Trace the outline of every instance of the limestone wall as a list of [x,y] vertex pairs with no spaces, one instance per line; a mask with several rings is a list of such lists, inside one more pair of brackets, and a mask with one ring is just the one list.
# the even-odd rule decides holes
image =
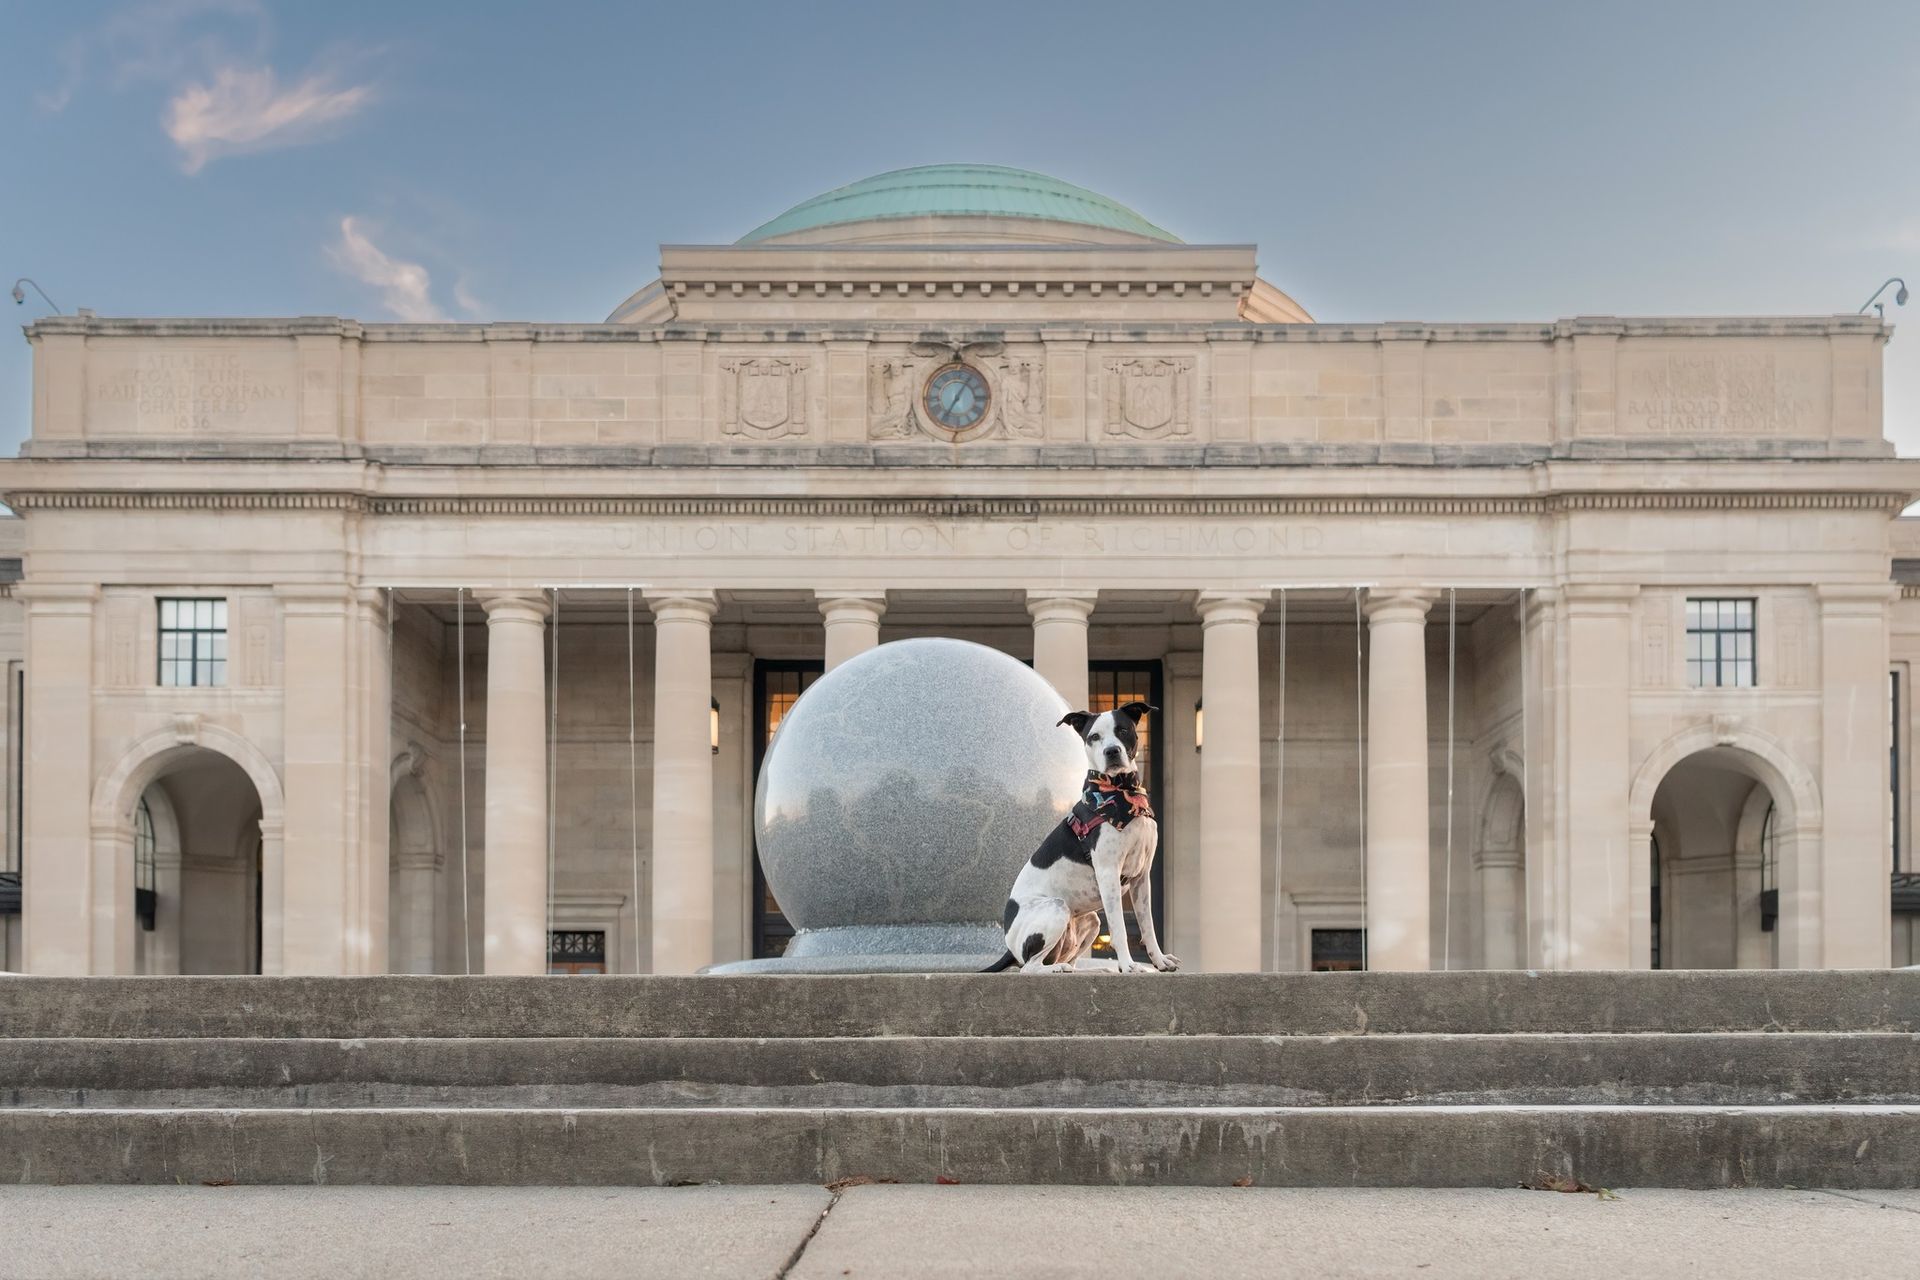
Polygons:
[[[1574,319],[1546,325],[1077,324],[982,319],[950,334],[918,326],[812,321],[667,325],[371,325],[330,318],[215,322],[49,317],[30,328],[37,364],[32,454],[256,449],[413,458],[422,450],[693,446],[967,446],[982,460],[999,446],[1050,444],[1162,449],[1223,443],[1366,453],[1405,462],[1448,461],[1464,449],[1512,460],[1532,455],[1881,453],[1880,323],[1860,317],[1733,320]],[[994,393],[986,419],[957,436],[931,424],[919,399],[927,376],[958,356],[978,368]]]

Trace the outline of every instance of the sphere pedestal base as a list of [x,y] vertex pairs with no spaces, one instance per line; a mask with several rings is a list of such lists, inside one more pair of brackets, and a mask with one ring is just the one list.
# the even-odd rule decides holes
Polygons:
[[721,974],[818,974],[976,972],[997,960],[1004,952],[1004,937],[995,925],[927,924],[846,926],[798,931],[783,956],[714,965],[702,972]]

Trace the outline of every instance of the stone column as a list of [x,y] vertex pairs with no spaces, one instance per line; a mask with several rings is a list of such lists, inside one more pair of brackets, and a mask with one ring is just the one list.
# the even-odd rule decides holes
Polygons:
[[1565,760],[1561,830],[1556,880],[1564,895],[1564,943],[1551,966],[1570,969],[1649,968],[1651,963],[1650,860],[1631,856],[1629,835],[1631,610],[1638,586],[1608,583],[1568,585],[1563,591],[1566,655],[1563,732],[1559,744]]
[[1258,630],[1264,599],[1234,592],[1202,592],[1197,603],[1203,630],[1202,700],[1208,712],[1200,761],[1200,934],[1183,946],[1199,952],[1200,968],[1207,972],[1259,971],[1262,966],[1262,879],[1261,856]]
[[1034,590],[1028,593],[1027,608],[1033,619],[1034,670],[1052,684],[1072,709],[1087,709],[1089,698],[1089,661],[1088,638],[1089,619],[1097,600],[1097,592],[1054,592]]
[[545,667],[546,622],[551,608],[543,592],[527,589],[475,593],[487,616],[488,636],[485,726],[484,824],[484,972],[488,974],[543,974],[547,967],[548,724]]
[[37,976],[131,973],[133,896],[132,867],[112,864],[96,867],[90,816],[92,779],[91,698],[95,620],[99,589],[91,584],[25,583],[15,591],[25,602],[25,720],[23,890],[23,967]]
[[1364,610],[1369,623],[1366,761],[1366,951],[1368,968],[1380,970],[1428,970],[1431,966],[1431,869],[1425,632],[1426,614],[1436,595],[1431,591],[1399,588],[1370,591]]
[[[1831,968],[1886,968],[1891,955],[1889,804],[1888,606],[1897,587],[1871,584],[1819,586],[1821,638],[1821,807],[1824,822],[1817,867],[1799,866],[1797,879],[1804,890],[1810,871],[1816,875],[1820,926],[1817,958],[1781,956],[1782,962]],[[1781,910],[1783,922],[1792,910],[1783,873]]]
[[688,975],[713,962],[714,933],[713,758],[710,740],[711,674],[711,621],[718,607],[712,590],[648,591],[646,595],[655,617],[652,881],[652,972]]
[[845,661],[878,645],[880,621],[888,606],[884,591],[815,591],[816,601],[824,619],[825,633],[824,667],[829,672]]

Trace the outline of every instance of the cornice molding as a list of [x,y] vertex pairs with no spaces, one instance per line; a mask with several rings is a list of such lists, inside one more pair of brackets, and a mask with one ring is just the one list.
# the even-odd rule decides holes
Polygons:
[[1896,514],[1909,501],[1906,493],[1585,493],[1514,497],[1287,497],[1219,498],[994,497],[782,498],[722,497],[648,498],[642,497],[382,496],[346,493],[258,492],[40,492],[7,493],[4,500],[17,511],[93,509],[162,510],[328,510],[382,516],[454,515],[649,516],[917,516],[943,518],[1064,516],[1087,517],[1358,515],[1535,515],[1565,511],[1691,510],[1876,510]]
[[[372,323],[332,316],[223,319],[88,316],[45,316],[24,329],[30,341],[52,336],[245,338],[323,336],[370,342],[447,342],[528,341],[586,342],[719,341],[790,343],[834,339],[911,342],[929,327],[924,320],[883,321],[860,317],[855,324],[798,317],[772,324],[755,321],[688,321],[659,325],[607,323]],[[1546,342],[1579,337],[1794,337],[1859,336],[1884,341],[1892,330],[1876,318],[1856,315],[1824,316],[1654,317],[1583,316],[1544,322],[1438,323],[1259,323],[1188,318],[1151,322],[1199,341],[1368,342],[1397,340]],[[1138,319],[1039,321],[1014,314],[959,318],[945,327],[1041,335],[1064,329],[1086,333],[1092,339],[1137,340]],[[793,296],[872,300],[872,281],[793,281]],[[910,296],[952,296],[953,279],[918,279],[905,285]],[[1074,297],[1121,290],[1121,279],[1108,281],[1076,280]],[[1156,296],[1174,298],[1177,279],[1165,276],[1153,282]],[[1144,295],[1149,281],[1126,282],[1128,295]],[[1180,292],[1189,298],[1199,292],[1197,281]],[[777,297],[788,297],[788,282],[780,280]],[[900,281],[882,291],[898,296]],[[754,282],[749,293],[758,298],[762,284]],[[1048,296],[1063,296],[1065,280]],[[768,296],[777,296],[769,278]],[[1031,283],[1020,297],[1032,296]]]
[[333,510],[360,512],[368,510],[369,498],[362,494],[293,492],[75,492],[23,491],[3,494],[6,504],[16,510],[131,509],[229,510],[234,509],[287,510]]

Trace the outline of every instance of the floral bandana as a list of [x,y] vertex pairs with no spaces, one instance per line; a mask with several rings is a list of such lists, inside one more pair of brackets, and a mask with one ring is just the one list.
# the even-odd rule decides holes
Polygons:
[[1152,806],[1136,772],[1110,776],[1095,770],[1088,773],[1081,797],[1068,816],[1067,823],[1077,839],[1085,841],[1103,822],[1111,825],[1121,831],[1137,817],[1154,817]]

